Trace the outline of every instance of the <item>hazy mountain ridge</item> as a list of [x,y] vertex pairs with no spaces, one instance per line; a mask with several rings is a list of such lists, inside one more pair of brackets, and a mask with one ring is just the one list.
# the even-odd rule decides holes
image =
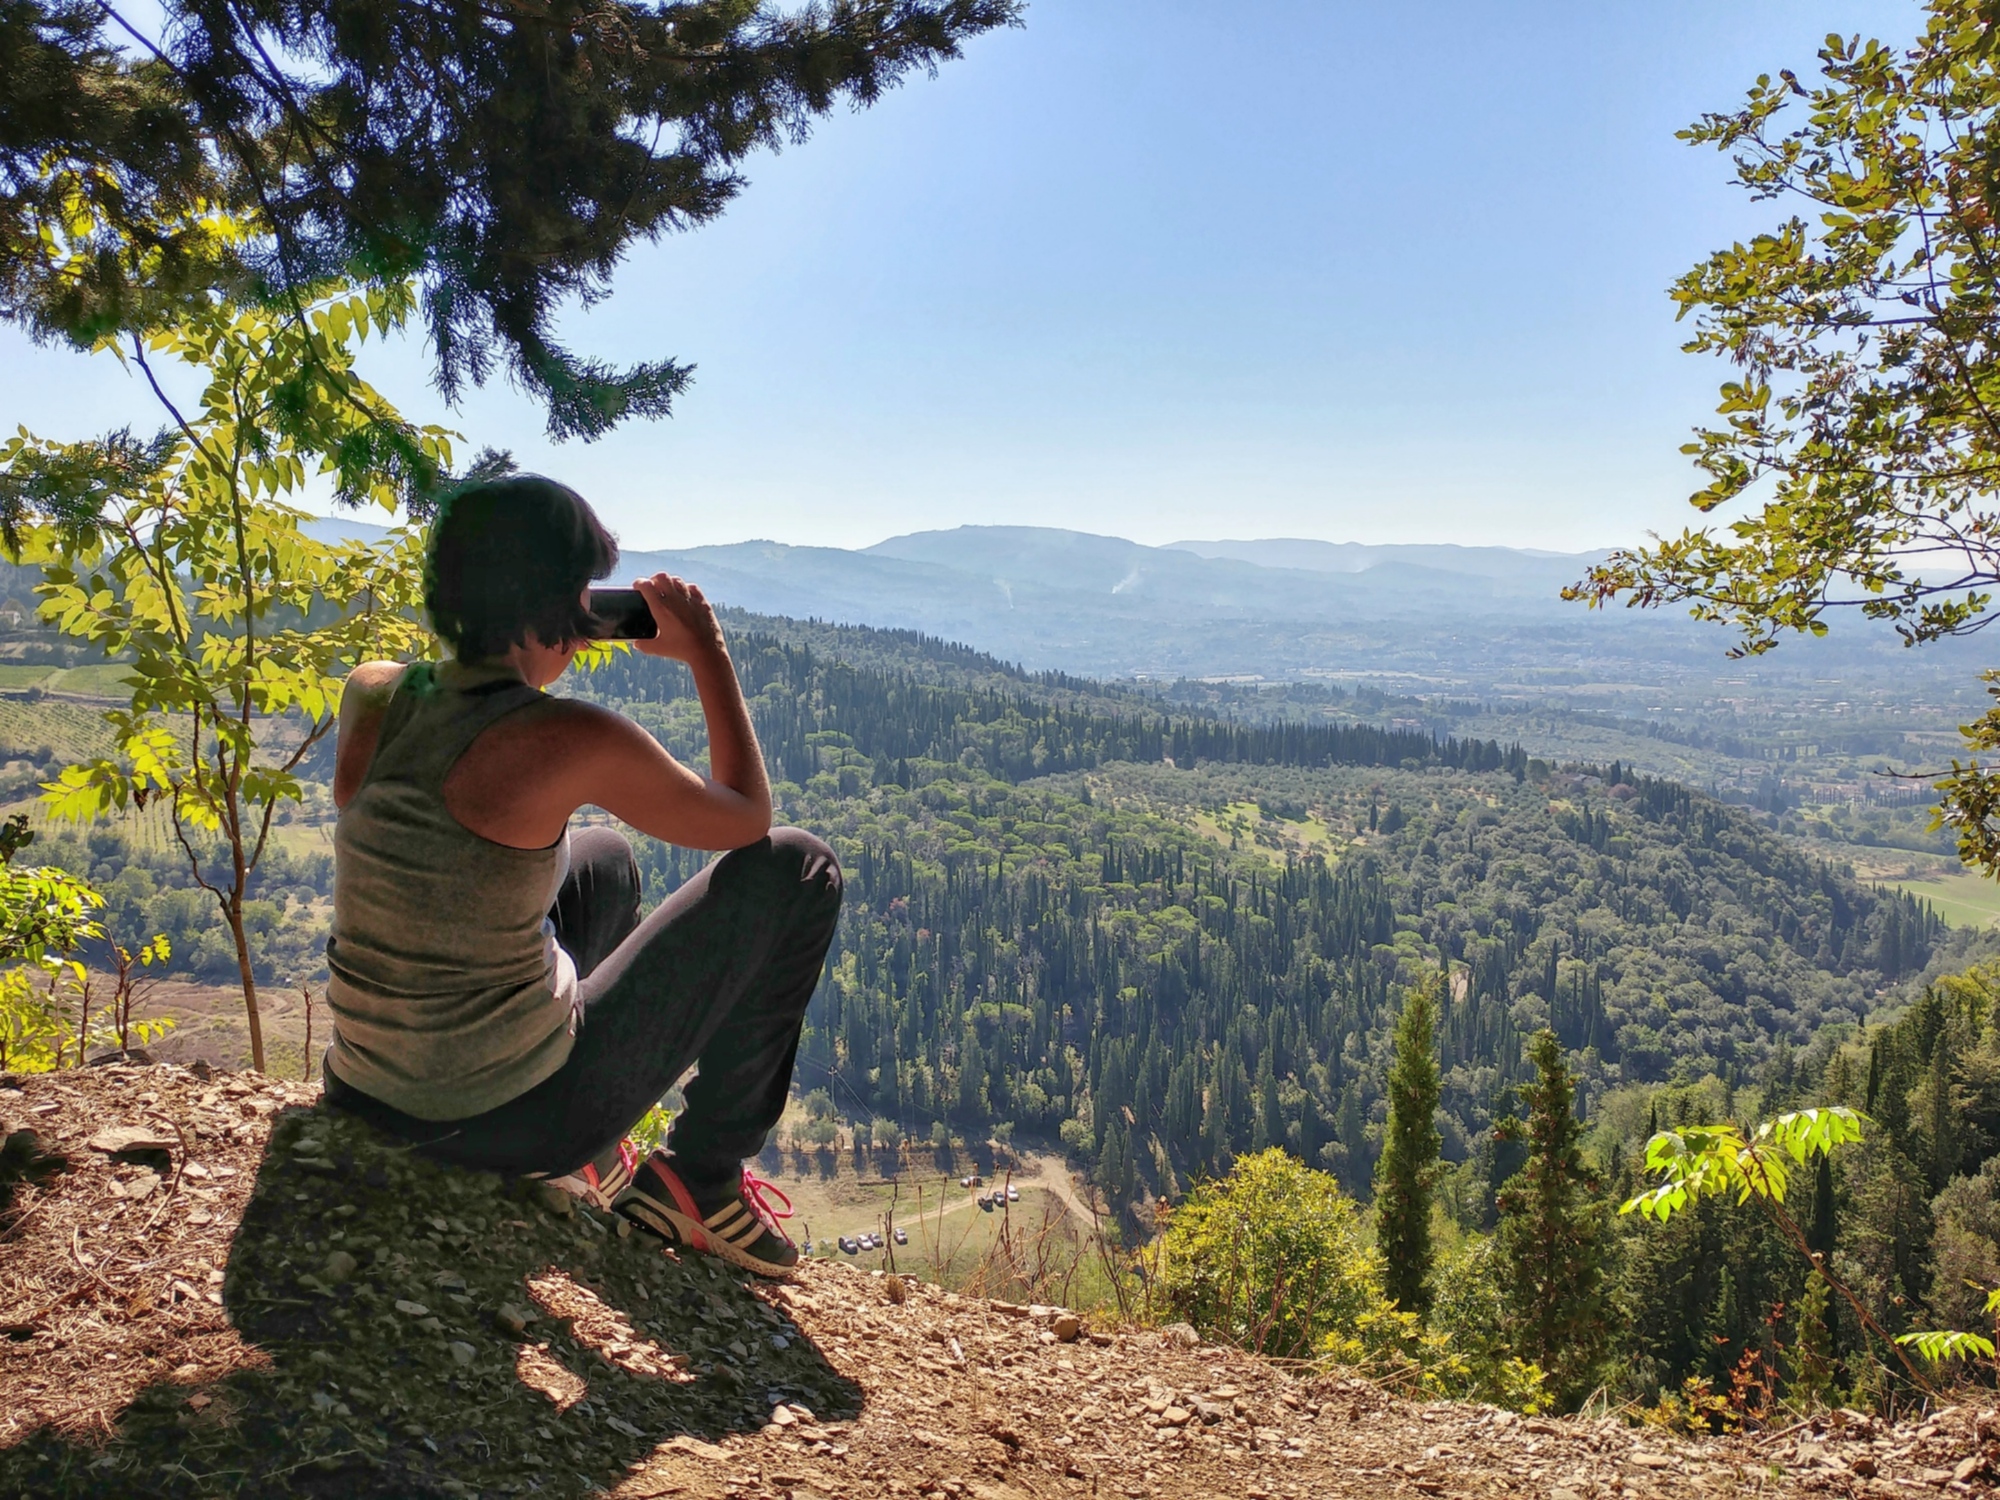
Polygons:
[[[661,569],[691,577],[718,603],[755,614],[915,631],[968,645],[1028,668],[1108,678],[1220,677],[1401,679],[1411,691],[1549,691],[1585,684],[1670,684],[1731,676],[1934,675],[1944,664],[1936,647],[1921,662],[1905,657],[1883,631],[1849,631],[1836,641],[1804,642],[1754,664],[1727,663],[1725,634],[1671,611],[1588,611],[1559,597],[1600,554],[1434,544],[1379,546],[1286,539],[1177,543],[1164,548],[1059,528],[968,526],[900,535],[863,549],[791,545],[767,539],[678,549],[629,548],[620,562],[619,579]],[[381,528],[337,516],[308,526],[317,535],[379,535]]]

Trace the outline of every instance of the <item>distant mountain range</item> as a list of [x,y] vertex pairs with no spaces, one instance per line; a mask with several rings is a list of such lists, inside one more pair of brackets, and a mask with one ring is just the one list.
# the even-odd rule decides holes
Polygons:
[[[1023,665],[1104,677],[1263,676],[1267,678],[1381,676],[1415,679],[1439,690],[1511,681],[1563,684],[1713,675],[1723,668],[1724,633],[1692,624],[1676,612],[1589,611],[1559,599],[1560,591],[1605,555],[1442,544],[1377,546],[1296,539],[1184,541],[1160,548],[1096,534],[1040,527],[969,526],[903,535],[857,550],[755,541],[684,549],[627,551],[618,577],[666,569],[696,580],[717,602],[760,614],[917,630],[979,648]],[[380,529],[338,518],[315,525],[324,535],[369,535]],[[1783,671],[1805,664],[1797,651],[1781,654]],[[1816,671],[1828,670],[1828,652],[1815,644]],[[1850,636],[1853,648],[1872,654],[1880,648]]]
[[765,541],[628,555],[623,568],[666,568],[696,578],[714,597],[756,612],[916,629],[967,642],[1027,664],[1106,675],[1267,674],[1357,666],[1356,654],[1379,661],[1385,639],[1481,621],[1499,629],[1570,622],[1580,612],[1557,598],[1601,553],[1564,557],[1498,548],[1427,546],[1369,548],[1295,541],[1191,542],[1156,548],[1112,537],[1050,528],[971,526],[895,537],[862,550],[798,547]]

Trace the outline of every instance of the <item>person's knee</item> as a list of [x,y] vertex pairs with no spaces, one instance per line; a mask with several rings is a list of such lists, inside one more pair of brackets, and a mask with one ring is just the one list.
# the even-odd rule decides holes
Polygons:
[[631,888],[636,895],[642,883],[635,854],[629,841],[615,829],[596,825],[575,831],[570,838],[570,864],[573,872],[587,871],[593,880]]
[[727,858],[752,866],[775,880],[786,891],[804,896],[810,903],[838,908],[844,883],[837,855],[823,839],[802,829],[786,826],[775,828],[760,842],[732,852]]

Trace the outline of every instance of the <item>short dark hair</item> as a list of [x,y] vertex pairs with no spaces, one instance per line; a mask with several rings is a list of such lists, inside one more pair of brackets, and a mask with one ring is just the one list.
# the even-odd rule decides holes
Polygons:
[[618,545],[582,496],[560,483],[537,475],[512,475],[469,486],[444,500],[429,531],[424,568],[425,606],[435,630],[462,660],[479,660],[502,654],[532,634],[543,645],[558,646],[589,639],[600,624],[582,605],[580,595],[589,582],[606,575],[617,565]]

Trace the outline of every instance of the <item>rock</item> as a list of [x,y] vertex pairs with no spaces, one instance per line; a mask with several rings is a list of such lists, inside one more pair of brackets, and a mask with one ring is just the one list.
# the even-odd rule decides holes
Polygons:
[[525,1333],[528,1323],[534,1320],[535,1315],[512,1305],[504,1304],[494,1310],[493,1317],[494,1325],[508,1335],[518,1337]]
[[732,1454],[726,1448],[683,1434],[670,1439],[663,1447],[685,1453],[692,1457],[711,1463],[726,1463],[732,1459]]
[[643,1439],[643,1434],[638,1427],[616,1416],[607,1417],[605,1425],[613,1430],[633,1439]]
[[793,1425],[799,1420],[787,1405],[780,1405],[771,1409],[770,1420],[772,1425],[783,1428]]
[[1640,1451],[1636,1451],[1630,1455],[1630,1463],[1643,1468],[1658,1470],[1674,1467],[1674,1459],[1664,1454]]
[[1193,1414],[1187,1409],[1177,1405],[1166,1407],[1160,1418],[1166,1425],[1177,1427],[1185,1426],[1191,1419]]
[[535,1180],[530,1186],[531,1196],[544,1210],[558,1217],[569,1218],[575,1215],[575,1200],[569,1193],[548,1180]]
[[472,1344],[462,1341],[454,1341],[447,1345],[455,1361],[461,1365],[471,1365],[476,1357],[476,1350]]
[[900,1305],[904,1303],[908,1293],[906,1284],[901,1276],[889,1276],[885,1282],[885,1293],[890,1303]]
[[1557,1486],[1549,1491],[1549,1500],[1584,1500],[1584,1497],[1575,1490],[1564,1486]]
[[295,1168],[310,1174],[323,1176],[334,1175],[338,1170],[337,1164],[331,1159],[325,1156],[300,1154],[294,1156],[292,1164]]
[[395,1309],[402,1314],[414,1318],[426,1318],[430,1316],[430,1310],[425,1304],[405,1299],[397,1299],[394,1303]]
[[359,1263],[356,1257],[347,1251],[338,1249],[329,1253],[323,1264],[322,1279],[330,1285],[339,1285],[351,1278],[358,1269]]
[[122,1065],[144,1067],[154,1066],[154,1060],[144,1048],[131,1048],[123,1050],[114,1048],[92,1054],[87,1060],[87,1066],[97,1067]]
[[1861,1454],[1853,1458],[1849,1464],[1849,1469],[1857,1478],[1872,1479],[1879,1473],[1876,1458],[1867,1454]]
[[1966,1457],[1955,1466],[1951,1476],[1953,1481],[1962,1484],[1967,1483],[1985,1468],[1987,1460],[1981,1455],[1976,1453]]
[[179,1142],[145,1126],[121,1126],[103,1129],[86,1142],[89,1149],[119,1158],[169,1157]]
[[1226,1420],[1233,1415],[1233,1409],[1230,1405],[1212,1400],[1197,1400],[1194,1404],[1194,1410],[1204,1424],[1213,1425]]
[[161,1184],[161,1178],[155,1173],[149,1170],[139,1173],[128,1181],[114,1186],[114,1191],[118,1196],[130,1201],[140,1201],[150,1196]]
[[1201,1340],[1197,1331],[1190,1325],[1184,1322],[1166,1324],[1160,1331],[1163,1338],[1172,1346],[1188,1349],[1199,1347]]
[[1082,1330],[1081,1320],[1075,1313],[1063,1312],[1054,1317],[1049,1329],[1058,1341],[1064,1343],[1075,1342]]

